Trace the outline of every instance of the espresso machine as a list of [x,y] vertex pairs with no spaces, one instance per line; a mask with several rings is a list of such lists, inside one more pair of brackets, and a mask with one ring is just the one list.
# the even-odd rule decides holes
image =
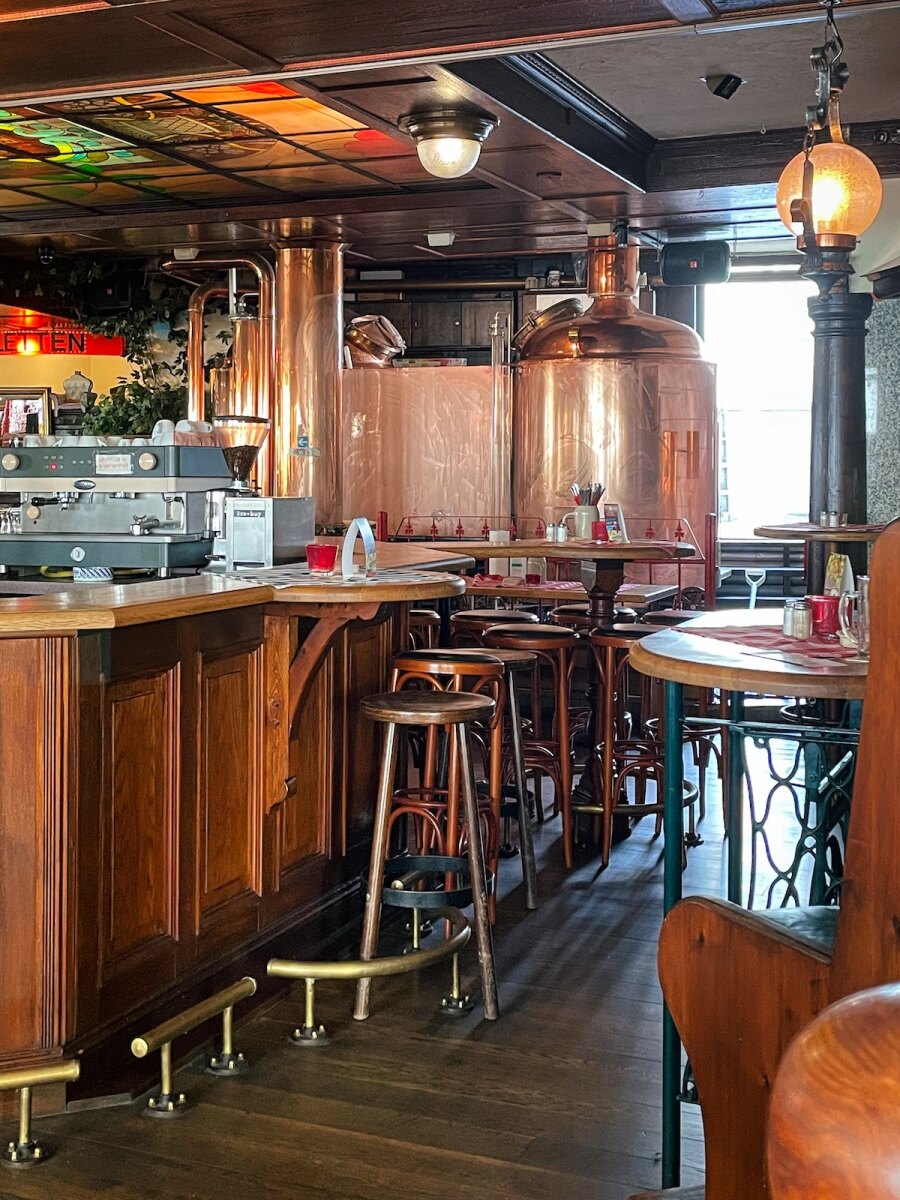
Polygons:
[[36,438],[0,451],[0,495],[10,502],[0,507],[0,574],[34,574],[42,568],[71,568],[75,581],[110,579],[114,569],[134,569],[168,577],[174,569],[203,567],[212,551],[213,539],[208,523],[208,494],[231,483],[232,471],[220,446],[205,444],[138,444],[96,445],[97,439],[65,439],[76,444],[52,444],[56,439]]
[[224,415],[213,418],[212,424],[233,477],[228,487],[210,492],[208,498],[208,524],[215,538],[208,570],[213,571],[235,571],[266,568],[282,563],[299,561],[305,557],[305,546],[315,538],[315,500],[311,497],[267,497],[259,495],[250,478],[260,450],[268,434],[270,422],[267,418],[241,415]]

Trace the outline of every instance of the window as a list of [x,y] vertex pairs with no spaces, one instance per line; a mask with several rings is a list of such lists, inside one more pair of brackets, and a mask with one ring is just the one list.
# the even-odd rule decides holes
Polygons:
[[809,519],[810,430],[813,368],[813,342],[806,300],[816,292],[813,284],[798,280],[776,280],[764,282],[735,282],[706,286],[704,336],[708,354],[717,365],[717,389],[720,425],[720,538],[743,539],[752,536],[754,526]]

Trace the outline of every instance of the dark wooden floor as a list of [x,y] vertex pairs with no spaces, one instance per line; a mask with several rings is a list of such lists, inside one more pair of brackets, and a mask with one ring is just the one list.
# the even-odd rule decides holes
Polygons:
[[[335,1036],[329,1048],[297,1050],[286,1037],[302,1015],[301,992],[240,1029],[238,1040],[253,1068],[244,1079],[220,1081],[187,1067],[177,1080],[195,1104],[179,1122],[154,1122],[139,1117],[139,1106],[72,1113],[38,1122],[38,1132],[59,1147],[55,1159],[31,1172],[0,1171],[0,1199],[66,1200],[176,1197],[180,1200],[279,1200],[289,1197],[329,1200],[523,1200],[617,1200],[659,1186],[661,1001],[654,960],[662,903],[661,840],[653,840],[652,821],[646,819],[614,853],[610,869],[600,877],[593,859],[568,875],[562,870],[557,821],[541,834],[541,908],[529,915],[517,886],[502,898],[496,938],[503,1016],[495,1024],[481,1021],[480,1010],[456,1023],[436,1014],[436,1001],[447,985],[447,968],[375,984],[373,1014],[367,1023],[352,1022],[350,987],[321,987],[320,1014]],[[711,797],[703,845],[690,851],[688,889],[721,892],[724,859],[717,800]],[[702,1159],[699,1118],[693,1110],[686,1115],[684,1184],[698,1184]],[[474,979],[474,952],[464,955],[466,978]],[[518,863],[505,863],[507,879],[515,882]]]

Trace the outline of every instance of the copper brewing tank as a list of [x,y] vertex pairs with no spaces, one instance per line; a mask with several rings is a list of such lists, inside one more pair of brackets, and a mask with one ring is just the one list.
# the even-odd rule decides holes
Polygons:
[[542,319],[517,335],[518,362],[515,368],[513,432],[513,508],[519,518],[557,519],[572,508],[571,484],[603,483],[608,490],[604,499],[621,504],[631,537],[643,537],[650,522],[659,536],[672,536],[678,517],[691,525],[685,536],[702,541],[705,515],[717,511],[717,425],[714,366],[705,360],[702,342],[695,332],[683,324],[645,313],[637,305],[638,247],[617,245],[615,236],[590,240],[587,287],[593,302],[579,315],[570,308]]
[[344,332],[344,341],[345,351],[353,368],[384,368],[390,366],[394,358],[403,353],[407,346],[396,327],[385,317],[377,315],[354,317],[346,326]]

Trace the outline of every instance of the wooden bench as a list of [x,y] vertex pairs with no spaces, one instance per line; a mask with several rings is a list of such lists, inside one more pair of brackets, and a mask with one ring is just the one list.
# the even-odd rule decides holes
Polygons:
[[872,631],[871,660],[849,829],[841,907],[748,911],[720,899],[692,897],[676,905],[664,923],[660,939],[659,970],[665,996],[692,1065],[703,1116],[707,1166],[705,1200],[763,1200],[768,1194],[765,1152],[767,1111],[775,1076],[788,1043],[827,1005],[855,991],[900,979],[900,811],[897,782],[900,765],[900,621],[897,617],[896,581],[900,576],[900,522],[893,522],[875,546],[872,570]]

